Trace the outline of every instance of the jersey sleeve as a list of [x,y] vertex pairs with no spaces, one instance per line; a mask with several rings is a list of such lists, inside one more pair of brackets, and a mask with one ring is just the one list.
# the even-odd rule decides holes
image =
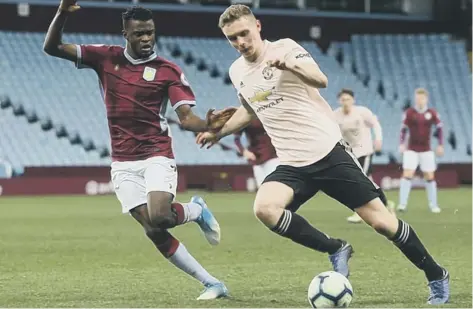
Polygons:
[[367,126],[372,127],[377,123],[377,118],[372,112],[372,111],[367,108],[363,107],[361,107],[360,110],[363,120]]
[[100,67],[103,62],[109,55],[111,51],[110,46],[102,45],[91,44],[89,45],[77,45],[77,59],[76,66],[78,69],[89,68],[96,70]]
[[310,53],[304,48],[292,39],[283,39],[285,55],[285,60],[291,59],[301,63],[315,63],[315,61]]
[[440,115],[435,109],[433,112],[433,120],[434,124],[438,127],[442,127],[443,126]]
[[195,96],[187,79],[183,71],[176,65],[163,69],[163,73],[166,74],[169,81],[168,90],[168,95],[170,103],[174,110],[183,105],[196,106],[196,101]]

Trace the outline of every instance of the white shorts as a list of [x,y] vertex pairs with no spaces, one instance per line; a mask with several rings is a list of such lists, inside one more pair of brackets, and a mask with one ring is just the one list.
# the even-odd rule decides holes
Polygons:
[[279,159],[277,158],[273,158],[260,165],[254,165],[253,168],[254,176],[258,187],[260,187],[266,177],[267,176],[274,171],[279,164]]
[[178,175],[175,160],[160,156],[156,156],[145,160],[133,161],[124,161],[122,162],[116,161],[111,164],[111,177],[116,195],[121,204],[123,213],[127,213],[132,209],[136,207],[147,203],[147,196],[149,192],[155,191],[159,191],[171,193],[175,198],[177,187],[177,181]]
[[411,150],[406,150],[403,155],[403,162],[402,166],[404,170],[416,170],[419,165],[422,172],[432,172],[436,171],[436,165],[435,156],[433,151],[420,152],[416,152]]

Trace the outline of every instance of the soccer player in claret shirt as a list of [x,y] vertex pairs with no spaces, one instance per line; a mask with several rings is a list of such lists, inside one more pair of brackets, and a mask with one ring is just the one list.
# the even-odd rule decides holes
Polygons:
[[199,133],[197,143],[212,146],[222,137],[240,131],[256,117],[261,121],[277,152],[280,163],[274,172],[267,176],[257,193],[254,204],[254,211],[257,218],[273,232],[314,250],[326,253],[335,271],[348,277],[349,273],[348,261],[353,253],[353,247],[346,241],[329,236],[314,227],[297,212],[298,208],[320,190],[359,214],[362,219],[376,231],[394,243],[411,262],[426,274],[430,291],[428,302],[432,304],[442,304],[449,300],[449,276],[447,270],[438,265],[426,249],[411,226],[390,213],[383,203],[386,199],[384,192],[364,174],[350,148],[344,141],[332,110],[318,89],[327,87],[328,81],[316,62],[306,50],[294,41],[288,38],[275,41],[262,40],[260,32],[261,24],[246,5],[232,5],[220,16],[219,25],[229,42],[241,55],[230,67],[229,74],[242,105],[218,132]]
[[[241,131],[234,134],[235,143],[239,151],[243,156],[253,167],[253,171],[257,186],[260,187],[266,177],[275,170],[279,163],[279,159],[277,157],[276,152],[272,144],[270,139],[261,123],[258,119],[254,119],[250,124]],[[249,143],[248,149],[244,147],[241,141],[242,134],[244,133]]]
[[44,44],[44,50],[47,54],[75,62],[78,68],[86,67],[95,70],[99,78],[105,103],[111,139],[112,155],[111,175],[117,198],[121,204],[123,213],[128,213],[141,224],[147,235],[164,257],[180,269],[201,282],[204,286],[204,290],[198,299],[212,299],[227,295],[227,289],[223,283],[211,275],[192,257],[183,244],[169,233],[168,229],[190,222],[197,222],[210,244],[215,245],[220,242],[220,229],[218,223],[202,198],[195,195],[188,203],[175,202],[178,175],[171,144],[168,125],[165,116],[168,98],[184,129],[197,132],[207,130],[211,122],[204,120],[193,114],[191,107],[195,105],[195,97],[181,69],[175,64],[158,56],[155,52],[155,28],[151,11],[136,6],[123,13],[123,34],[126,40],[126,47],[101,45],[77,45],[63,43],[61,38],[64,25],[69,14],[81,8],[72,0],[62,0],[59,9],[50,26]]
[[[420,88],[415,90],[415,107],[411,107],[406,110],[403,117],[400,139],[400,151],[403,155],[403,161],[402,165],[403,171],[400,187],[400,193],[398,211],[407,211],[408,198],[411,188],[411,181],[418,166],[423,173],[428,199],[430,211],[434,213],[440,213],[441,210],[437,201],[437,185],[435,179],[436,164],[434,152],[431,149],[431,140],[432,126],[436,127],[438,140],[438,144],[436,151],[436,156],[442,156],[444,152],[443,141],[443,126],[438,113],[435,109],[428,107],[429,94],[426,89]],[[407,148],[405,144],[407,132],[409,135]]]

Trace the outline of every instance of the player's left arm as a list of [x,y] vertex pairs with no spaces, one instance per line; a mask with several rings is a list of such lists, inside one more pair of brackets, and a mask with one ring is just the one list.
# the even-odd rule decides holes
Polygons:
[[202,132],[207,131],[208,128],[207,121],[194,114],[192,107],[196,105],[196,101],[195,96],[184,74],[178,66],[169,66],[163,68],[163,74],[166,74],[169,80],[168,93],[169,100],[179,119],[182,128],[189,131],[198,132]]
[[438,141],[438,145],[436,149],[436,154],[439,156],[443,156],[444,152],[444,148],[443,144],[444,140],[443,135],[443,124],[440,117],[439,113],[435,110],[433,110],[433,121],[436,127],[436,134]]
[[382,144],[383,138],[383,131],[377,116],[376,115],[372,113],[372,111],[367,108],[363,107],[362,111],[363,109],[362,115],[365,123],[368,127],[373,129],[375,137],[375,150],[377,151],[381,151]]
[[317,88],[326,88],[328,84],[328,78],[322,71],[309,52],[294,41],[290,39],[285,39],[284,42],[288,47],[282,56],[276,59],[270,61],[270,65],[282,70],[288,70],[290,71],[305,83],[310,86]]

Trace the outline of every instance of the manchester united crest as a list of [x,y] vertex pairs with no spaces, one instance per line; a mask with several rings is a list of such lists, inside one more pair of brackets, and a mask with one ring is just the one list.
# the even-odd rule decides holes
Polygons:
[[143,74],[143,79],[147,81],[153,81],[155,77],[156,73],[156,69],[154,68],[149,67],[145,67]]
[[272,79],[274,72],[275,68],[268,66],[267,66],[263,69],[262,74],[265,80],[269,80]]

